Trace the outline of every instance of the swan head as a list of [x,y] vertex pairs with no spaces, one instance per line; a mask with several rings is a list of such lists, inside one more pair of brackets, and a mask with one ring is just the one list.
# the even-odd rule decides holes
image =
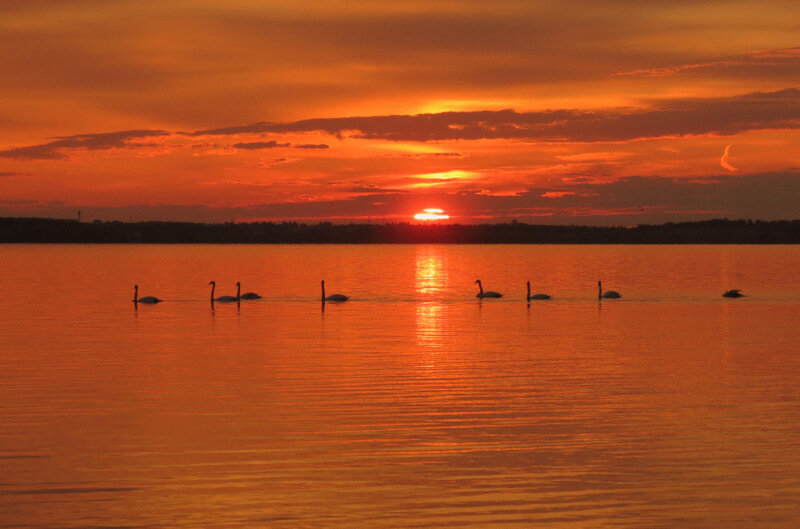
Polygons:
[[211,285],[215,286],[216,282],[215,284],[215,281],[211,281],[210,280],[209,285]]
[[238,287],[242,286],[240,284],[240,282],[236,282],[236,286]]
[[481,280],[479,279],[478,278],[475,282],[475,284],[481,284]]

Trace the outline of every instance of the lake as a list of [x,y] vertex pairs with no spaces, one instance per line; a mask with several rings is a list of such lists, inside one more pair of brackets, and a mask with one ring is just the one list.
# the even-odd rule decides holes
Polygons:
[[[284,528],[541,527],[715,528],[796,527],[800,510],[800,246],[635,246],[375,245],[371,246],[67,245],[0,245],[0,526],[17,528],[274,527]],[[262,300],[209,304],[210,280],[217,281],[216,295],[234,295],[236,282],[264,296]],[[133,307],[133,284],[166,302]],[[320,302],[320,279],[329,292],[352,296],[343,304]],[[622,299],[597,301],[597,280],[621,293]],[[478,301],[476,279],[505,297]],[[525,302],[525,281],[553,300]],[[720,295],[729,288],[740,288],[747,297],[727,300]]]

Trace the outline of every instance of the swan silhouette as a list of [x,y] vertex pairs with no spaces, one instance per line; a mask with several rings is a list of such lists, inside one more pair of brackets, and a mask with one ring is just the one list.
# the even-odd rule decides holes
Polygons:
[[602,282],[598,280],[598,299],[609,298],[622,298],[621,294],[616,291],[611,290],[603,292],[602,287]]
[[323,303],[327,301],[338,302],[342,302],[347,301],[350,297],[340,294],[332,294],[326,297],[325,290],[325,284],[324,280],[321,280],[321,288],[322,290],[321,299]]
[[136,304],[140,303],[149,304],[154,304],[164,301],[154,296],[147,296],[140,298],[138,296],[138,283],[134,287],[134,297],[133,302]]
[[212,302],[216,301],[221,302],[232,302],[239,301],[238,293],[240,288],[239,283],[237,283],[237,297],[231,296],[222,296],[215,298],[214,295],[216,285],[215,281],[212,281],[208,284],[212,286],[211,293],[211,300]]
[[[248,292],[237,296],[241,299],[248,300],[260,299],[263,297],[258,294],[254,292]],[[240,288],[240,283],[237,282],[237,295]]]
[[527,301],[534,300],[546,300],[551,299],[551,296],[546,294],[540,293],[535,294],[531,295],[531,291],[530,280],[527,283]]
[[498,298],[502,297],[502,294],[497,292],[492,291],[488,291],[484,292],[480,278],[474,282],[479,285],[479,293],[475,296],[481,299],[486,298]]
[[739,289],[732,289],[725,291],[722,296],[728,298],[735,298],[744,297],[744,296]]

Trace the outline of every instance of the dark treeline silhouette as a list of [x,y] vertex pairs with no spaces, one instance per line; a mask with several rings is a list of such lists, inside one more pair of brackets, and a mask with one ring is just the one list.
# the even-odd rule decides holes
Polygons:
[[35,218],[0,218],[0,243],[314,243],[430,243],[597,244],[800,244],[800,220],[787,221],[713,220],[628,227],[606,227],[567,225],[537,225],[514,222],[510,223],[473,225],[392,223],[386,224],[304,224],[293,222],[274,223],[270,222],[210,224],[173,222],[101,222],[81,223],[74,220]]

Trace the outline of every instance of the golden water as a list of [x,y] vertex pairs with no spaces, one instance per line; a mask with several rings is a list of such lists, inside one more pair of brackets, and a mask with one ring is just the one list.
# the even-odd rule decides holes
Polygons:
[[[800,516],[800,248],[737,246],[66,246],[0,245],[0,526],[33,528],[170,527],[528,527],[796,527]],[[264,300],[210,305],[208,281],[217,280],[217,295],[234,294],[237,280]],[[325,278],[328,291],[351,295],[347,304],[320,304],[319,280]],[[155,295],[168,301],[133,310],[132,285],[136,283],[142,296]],[[505,293],[503,299],[477,301],[475,279],[481,278],[485,288]],[[555,299],[526,304],[526,280]],[[597,302],[597,279],[624,298]],[[727,288],[741,288],[748,297],[733,300],[720,297]]]

